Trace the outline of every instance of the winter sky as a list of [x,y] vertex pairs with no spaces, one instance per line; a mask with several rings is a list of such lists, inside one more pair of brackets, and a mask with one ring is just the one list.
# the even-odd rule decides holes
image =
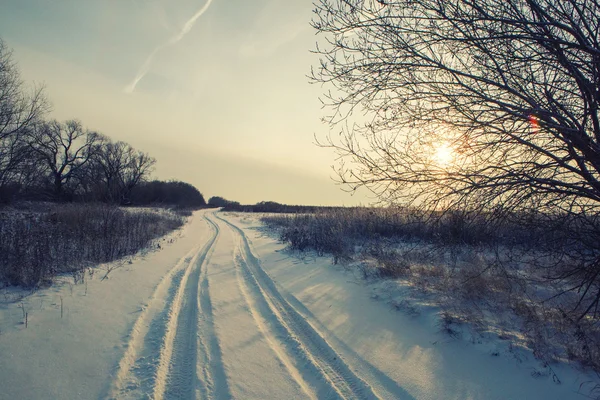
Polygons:
[[90,129],[99,131],[117,140],[123,140],[155,157],[158,161],[155,176],[161,179],[174,178],[192,183],[208,197],[218,195],[245,203],[269,200],[297,204],[341,205],[366,204],[371,200],[365,196],[350,196],[333,183],[331,165],[335,163],[332,151],[315,147],[313,135],[324,136],[328,130],[319,120],[323,113],[318,97],[324,90],[317,85],[310,85],[306,76],[319,59],[311,51],[317,38],[309,24],[313,7],[310,0],[95,0],[0,0],[0,35],[13,50],[24,81],[44,84],[53,107],[50,117],[60,119],[78,118]]

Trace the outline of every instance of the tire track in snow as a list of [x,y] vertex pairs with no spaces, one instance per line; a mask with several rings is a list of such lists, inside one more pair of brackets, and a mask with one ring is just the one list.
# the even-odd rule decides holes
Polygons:
[[181,268],[185,263],[189,265],[194,255],[200,250],[198,245],[189,251],[161,280],[154,291],[146,307],[143,307],[130,333],[126,351],[120,361],[116,375],[109,393],[108,398],[114,399],[139,398],[143,392],[147,394],[147,387],[151,376],[155,374],[157,360],[153,360],[157,355],[160,348],[160,340],[164,335],[169,310],[173,302],[177,289],[186,270]]
[[246,235],[240,228],[223,218],[215,215],[219,219],[228,225],[239,236],[239,243],[236,247],[235,261],[243,277],[242,287],[256,321],[263,332],[268,327],[271,331],[266,336],[276,354],[302,388],[307,391],[306,385],[310,385],[314,393],[308,393],[311,397],[351,399],[378,399],[372,388],[352,371],[318,331],[281,295],[274,282],[262,268],[258,259],[253,253]]
[[[331,387],[321,387],[316,389],[306,380],[304,375],[301,370],[307,371],[304,367],[304,363],[298,363],[298,359],[293,357],[288,357],[288,353],[281,343],[283,341],[276,336],[283,337],[287,335],[287,331],[280,325],[274,323],[278,319],[265,317],[271,315],[271,311],[265,299],[257,298],[251,295],[252,291],[261,290],[257,287],[251,289],[246,279],[239,276],[247,271],[242,270],[240,263],[237,258],[239,256],[238,251],[234,251],[234,261],[236,268],[236,274],[238,285],[243,297],[248,305],[248,309],[256,323],[259,330],[264,336],[269,346],[273,351],[278,359],[308,398],[315,400],[319,398],[328,398],[332,390]],[[315,375],[307,377],[310,379]]]
[[[215,329],[213,316],[213,312],[207,268],[202,268],[199,286],[201,291],[197,299],[197,307],[201,312],[198,319],[198,352],[198,356],[196,369],[197,377],[196,398],[215,399],[228,399],[232,397],[223,365],[221,349]],[[216,233],[215,240],[207,259],[208,260],[212,254],[220,231],[219,227],[209,218],[205,217]]]
[[[225,374],[213,374],[212,369],[218,370],[223,364],[207,367],[203,375],[208,378],[199,380],[196,373],[198,364],[206,349],[199,337],[207,334],[203,330],[206,324],[200,322],[199,310],[208,311],[212,314],[212,310],[201,306],[200,280],[202,267],[208,260],[219,234],[218,228],[204,214],[203,218],[212,229],[212,235],[202,247],[198,246],[190,251],[178,263],[160,282],[149,303],[149,307],[144,309],[134,325],[127,349],[119,365],[119,369],[111,391],[111,398],[148,398],[159,399],[195,397],[196,392],[202,393],[202,397],[212,398],[212,376]],[[226,380],[220,386],[224,393],[229,393]],[[217,338],[209,338],[210,343],[218,343]],[[214,334],[214,329],[208,328],[209,335]],[[183,263],[187,263],[186,267],[182,268]],[[166,297],[166,301],[161,300]]]
[[[194,256],[185,274],[170,312],[170,318],[165,335],[154,387],[153,400],[190,398],[194,397],[197,385],[199,390],[208,394],[208,388],[202,388],[207,382],[196,382],[199,344],[198,336],[202,336],[206,333],[199,330],[199,297],[200,275],[202,268],[218,237],[219,229],[213,229],[213,235],[199,252]],[[205,221],[213,227],[208,218],[204,215]]]

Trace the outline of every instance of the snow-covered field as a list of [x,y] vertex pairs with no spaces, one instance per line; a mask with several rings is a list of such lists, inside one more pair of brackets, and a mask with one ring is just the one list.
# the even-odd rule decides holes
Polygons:
[[141,398],[274,399],[308,398],[319,399],[578,399],[592,387],[593,377],[564,365],[552,365],[555,375],[540,373],[540,365],[524,351],[504,352],[499,342],[473,343],[464,338],[453,338],[440,331],[434,308],[415,317],[393,310],[385,299],[395,294],[387,284],[367,284],[325,258],[299,258],[283,251],[284,246],[261,231],[255,218],[206,210],[195,213],[183,229],[164,239],[159,250],[147,253],[110,272],[109,279],[101,280],[110,266],[100,266],[79,285],[65,277],[60,283],[22,298],[23,293],[4,289],[0,294],[0,399],[137,399]]

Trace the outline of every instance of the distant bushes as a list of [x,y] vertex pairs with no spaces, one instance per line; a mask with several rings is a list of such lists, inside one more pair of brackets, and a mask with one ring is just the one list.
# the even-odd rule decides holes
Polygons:
[[133,190],[131,198],[132,203],[136,205],[152,205],[171,206],[181,208],[201,208],[207,205],[203,195],[193,186],[187,183],[179,181],[159,181],[155,180],[150,182],[144,182],[139,185]]
[[214,196],[209,199],[208,204],[209,207],[219,207],[223,208],[223,211],[242,212],[271,213],[314,213],[320,211],[325,211],[334,209],[340,207],[307,206],[303,205],[293,205],[283,204],[272,201],[262,201],[252,205],[246,204],[241,204],[236,201],[231,201],[219,196]]
[[229,202],[219,207],[224,207],[224,211],[252,212],[271,213],[310,213],[331,209],[330,207],[309,206],[293,205],[282,204],[271,201],[264,201],[251,205],[242,205],[237,202]]
[[29,287],[35,287],[47,281],[57,274],[68,272],[76,272],[93,264],[109,262],[133,254],[150,245],[153,240],[184,224],[184,218],[166,211],[156,212],[152,211],[128,210],[104,204],[72,204],[68,205],[50,204],[41,208],[37,205],[34,210],[6,210],[0,213],[0,282]]
[[212,196],[208,201],[208,206],[216,208],[221,207],[232,208],[236,208],[240,206],[240,203],[235,201],[231,201],[219,196]]

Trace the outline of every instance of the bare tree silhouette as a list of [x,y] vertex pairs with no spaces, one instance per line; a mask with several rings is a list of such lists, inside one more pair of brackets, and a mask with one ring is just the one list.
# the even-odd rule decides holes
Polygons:
[[54,200],[62,200],[65,186],[67,186],[73,177],[77,176],[78,171],[84,168],[93,156],[99,142],[99,137],[97,133],[85,130],[80,121],[72,120],[62,123],[55,120],[37,124],[27,139],[36,159],[44,165],[48,171],[52,186]]
[[0,38],[0,201],[4,198],[3,194],[7,186],[14,181],[18,171],[19,164],[27,157],[27,147],[23,137],[42,116],[48,109],[48,104],[44,95],[43,88],[39,87],[34,89],[29,95],[26,92],[17,67],[12,58],[12,52]]
[[105,137],[103,142],[94,153],[92,163],[90,170],[91,175],[90,180],[95,181],[101,185],[102,196],[104,200],[126,204],[130,201],[130,196],[132,191],[143,179],[147,178],[155,164],[156,160],[145,153],[136,150],[128,144],[124,142],[112,142]]
[[[568,283],[566,291],[580,294],[575,308],[580,315],[597,314],[600,298],[600,230],[598,224],[600,194],[600,2],[593,0],[460,0],[452,2],[441,0],[320,0],[316,5],[313,26],[324,38],[316,46],[322,62],[312,73],[312,80],[330,88],[323,100],[330,113],[325,119],[332,127],[332,133],[321,144],[335,149],[340,157],[339,180],[352,188],[368,187],[384,202],[411,204],[432,209],[448,207],[487,212],[522,213],[532,210],[547,217],[557,227],[570,229],[574,236],[562,235],[555,236],[562,249],[577,249],[548,277]],[[444,145],[453,158],[445,163],[436,158],[436,149]]]

